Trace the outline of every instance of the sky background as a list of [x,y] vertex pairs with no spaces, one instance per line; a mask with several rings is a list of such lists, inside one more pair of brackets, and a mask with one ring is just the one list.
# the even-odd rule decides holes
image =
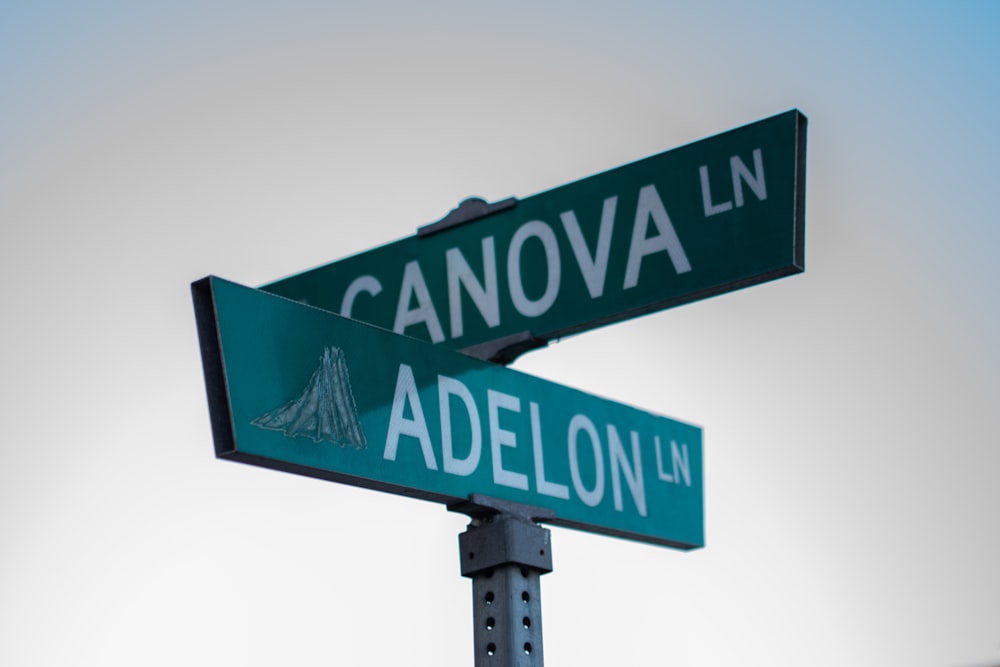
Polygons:
[[765,9],[738,2],[192,2],[22,2],[0,1],[0,370],[0,663],[7,665],[467,665],[472,663],[471,584],[459,576],[457,537],[466,521],[440,505],[214,460],[189,283],[211,273],[252,287],[413,233],[469,197],[522,197],[796,107],[809,118],[806,217],[806,273],[574,337],[521,358],[514,368],[705,428],[706,548],[689,553],[553,527],[554,572],[542,578],[545,658],[549,665],[782,665],[974,667],[1000,665],[1000,353],[997,180],[1000,145],[1000,3],[769,3]]

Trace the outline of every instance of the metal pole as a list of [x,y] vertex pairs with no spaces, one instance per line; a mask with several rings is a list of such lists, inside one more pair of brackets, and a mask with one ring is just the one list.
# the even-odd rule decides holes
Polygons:
[[467,530],[459,536],[461,559],[461,574],[472,579],[475,667],[543,667],[543,657],[540,576],[552,570],[550,531],[534,522],[538,519],[552,518],[551,510],[504,501],[475,494],[467,501],[449,506],[450,510],[469,515],[472,519]]

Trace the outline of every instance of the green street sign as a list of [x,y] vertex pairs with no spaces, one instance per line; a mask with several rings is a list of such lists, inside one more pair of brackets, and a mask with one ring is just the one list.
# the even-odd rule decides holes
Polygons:
[[523,199],[506,201],[491,209],[479,201],[482,211],[497,211],[461,224],[428,225],[416,235],[265,285],[261,289],[399,333],[460,350],[519,335],[521,349],[581,331],[804,271],[805,116],[794,110]]
[[211,277],[192,284],[216,453],[221,458],[448,504],[470,499],[473,493],[553,510],[555,524],[683,549],[703,547],[702,431],[698,427],[642,411],[254,289]]

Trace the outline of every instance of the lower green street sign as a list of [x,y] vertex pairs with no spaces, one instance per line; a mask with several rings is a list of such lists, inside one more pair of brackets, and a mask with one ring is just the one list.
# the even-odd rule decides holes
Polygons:
[[682,549],[704,546],[701,428],[623,405],[261,291],[208,276],[192,285],[216,451],[221,458],[443,503],[457,503],[477,494],[552,510],[555,524]]

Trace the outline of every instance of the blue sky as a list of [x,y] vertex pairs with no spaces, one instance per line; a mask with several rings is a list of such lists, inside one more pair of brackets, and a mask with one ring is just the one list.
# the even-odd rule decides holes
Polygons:
[[734,3],[381,3],[336,8],[310,3],[5,3],[0,5],[0,180],[4,330],[2,395],[7,427],[0,460],[0,663],[21,665],[300,664],[467,664],[471,658],[469,585],[459,577],[455,538],[464,522],[439,506],[213,460],[188,283],[210,273],[253,286],[410,234],[473,194],[493,199],[530,194],[792,108],[809,117],[806,274],[574,337],[517,361],[521,370],[705,427],[707,548],[690,554],[555,528],[555,571],[542,579],[549,663],[779,664],[981,666],[1000,664],[1000,538],[996,532],[1000,317],[996,306],[998,226],[993,201],[1000,111],[996,3],[773,3],[761,9]]

